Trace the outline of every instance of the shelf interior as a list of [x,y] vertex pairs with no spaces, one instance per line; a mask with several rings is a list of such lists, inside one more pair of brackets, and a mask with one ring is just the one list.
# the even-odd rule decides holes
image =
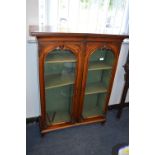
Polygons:
[[107,90],[105,87],[104,88],[102,83],[91,83],[93,84],[88,84],[86,88],[85,95],[93,94],[100,93],[106,93],[107,91]]
[[94,70],[103,70],[112,69],[112,66],[110,65],[104,64],[106,63],[98,62],[91,62],[88,68],[89,71]]
[[70,115],[72,107],[74,84],[75,80],[76,60],[76,56],[69,50],[54,49],[54,50],[50,52],[47,56],[45,60],[44,69],[45,86],[46,112],[46,120],[48,125],[58,124],[68,122],[72,121],[71,120],[71,115]]
[[70,113],[66,111],[58,111],[56,112],[48,112],[47,115],[47,124],[49,125],[61,123],[68,122],[72,121],[71,120]]
[[103,113],[100,107],[97,106],[93,108],[84,109],[82,114],[83,118],[89,118],[97,116],[103,115]]
[[76,57],[72,54],[73,55],[66,53],[50,53],[46,58],[45,64],[46,63],[57,63],[72,62],[76,62]]
[[65,75],[61,74],[54,74],[56,75],[50,74],[52,75],[46,75],[45,78],[45,88],[46,90],[49,89],[63,86],[73,84],[74,82],[74,75],[72,74],[65,74],[67,75],[63,74]]

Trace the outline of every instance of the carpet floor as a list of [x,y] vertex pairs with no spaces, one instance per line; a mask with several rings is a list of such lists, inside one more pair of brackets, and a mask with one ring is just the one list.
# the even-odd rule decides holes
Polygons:
[[38,123],[33,123],[27,124],[26,131],[27,132],[26,137],[26,147],[27,155],[112,155],[112,148],[118,144],[124,143],[128,144],[129,138],[129,108],[127,107],[123,109],[123,111],[122,115],[120,119],[117,119],[116,116],[117,110],[112,110],[108,111],[107,116],[107,120],[106,122],[103,126],[99,123],[74,127],[55,131],[46,134],[42,138],[39,131],[39,127]]

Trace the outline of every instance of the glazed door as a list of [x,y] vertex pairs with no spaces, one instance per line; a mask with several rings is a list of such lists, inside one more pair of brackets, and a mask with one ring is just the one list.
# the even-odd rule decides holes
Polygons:
[[98,117],[102,116],[103,117],[105,111],[104,110],[106,106],[109,93],[110,93],[110,85],[112,81],[112,74],[114,70],[115,59],[115,55],[113,51],[110,49],[102,47],[96,47],[91,49],[91,45],[87,50],[85,62],[85,73],[84,77],[85,77],[84,81],[85,85],[85,89],[84,93],[82,109],[82,117],[84,120],[86,119]]
[[77,69],[76,71],[77,66],[78,54],[69,49],[60,49],[59,47],[52,50],[46,55],[44,63],[44,71],[45,91],[45,108],[46,122],[47,126],[49,126],[63,123],[72,122],[74,118],[73,113],[73,105],[75,101],[75,84],[77,76]]

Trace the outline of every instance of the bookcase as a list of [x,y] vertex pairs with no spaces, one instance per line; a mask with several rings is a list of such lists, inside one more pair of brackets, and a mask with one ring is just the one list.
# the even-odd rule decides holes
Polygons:
[[74,126],[81,125],[98,122],[104,122],[106,119],[106,113],[111,92],[113,82],[117,65],[119,54],[122,42],[126,38],[128,38],[128,35],[116,35],[100,34],[78,33],[74,33],[68,32],[64,33],[60,32],[52,32],[49,27],[45,27],[40,31],[39,26],[30,26],[30,35],[37,37],[38,47],[38,56],[39,72],[40,92],[41,112],[40,121],[40,125],[41,133],[43,134],[50,131],[56,130]]

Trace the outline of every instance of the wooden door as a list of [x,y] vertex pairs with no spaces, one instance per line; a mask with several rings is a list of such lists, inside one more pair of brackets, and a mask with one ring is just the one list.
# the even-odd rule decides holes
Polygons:
[[61,42],[55,42],[53,43],[40,45],[39,66],[40,79],[41,111],[41,124],[42,130],[48,130],[59,128],[63,128],[63,126],[68,125],[74,124],[76,120],[77,114],[77,100],[79,92],[79,85],[80,87],[79,81],[81,81],[80,70],[81,66],[81,62],[80,56],[81,58],[81,52],[80,45],[74,44],[75,43]]
[[83,79],[82,86],[83,90],[81,96],[81,110],[79,115],[81,115],[82,121],[87,121],[92,120],[90,121],[100,120],[104,119],[111,91],[113,81],[117,63],[120,45],[109,43],[93,43],[88,42],[86,48],[85,60],[84,69]]

